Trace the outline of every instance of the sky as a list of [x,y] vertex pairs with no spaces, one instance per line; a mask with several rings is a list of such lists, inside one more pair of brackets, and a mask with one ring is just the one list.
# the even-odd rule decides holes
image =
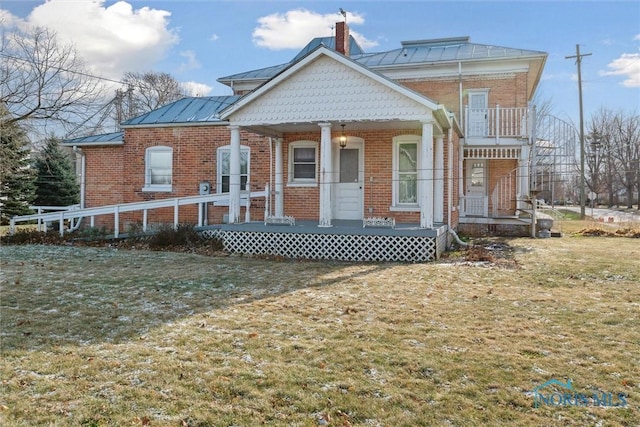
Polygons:
[[331,35],[334,24],[343,20],[340,9],[346,10],[350,31],[366,52],[379,52],[399,48],[401,41],[466,36],[476,43],[547,52],[548,58],[538,91],[538,99],[550,101],[553,115],[575,124],[579,121],[579,103],[576,59],[566,57],[576,55],[576,44],[584,56],[581,63],[584,115],[585,121],[602,108],[640,115],[640,2],[616,0],[604,1],[470,1],[318,0],[314,1],[184,0],[134,0],[118,1],[96,0],[0,0],[0,25],[5,33],[22,26],[44,26],[55,30],[60,40],[73,44],[93,75],[118,81],[125,72],[167,72],[184,84],[193,95],[230,95],[231,89],[215,81],[220,77],[288,62],[314,37]]

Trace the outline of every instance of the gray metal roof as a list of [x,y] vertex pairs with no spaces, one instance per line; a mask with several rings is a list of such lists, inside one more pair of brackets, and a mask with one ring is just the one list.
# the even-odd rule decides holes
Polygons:
[[292,64],[290,63],[287,63],[278,65],[255,70],[248,71],[227,76],[216,79],[220,82],[224,81],[245,80],[263,80],[268,79],[278,74]]
[[537,51],[471,43],[469,37],[411,41],[402,42],[401,48],[385,52],[364,55],[353,59],[363,65],[372,68],[390,66],[398,66],[408,64],[467,61],[494,59],[504,59],[543,56],[547,53]]
[[[362,65],[374,69],[378,67],[397,66],[426,63],[469,61],[484,59],[502,59],[546,56],[545,52],[471,43],[469,36],[459,37],[409,41],[401,41],[401,48],[384,52],[372,53],[365,53],[353,38],[351,38],[350,51],[350,58]],[[267,80],[273,77],[290,65],[298,61],[321,44],[335,50],[335,37],[325,37],[314,39],[303,48],[290,63],[245,72],[219,78],[219,82],[238,80]]]
[[137,117],[125,121],[120,125],[125,126],[190,123],[209,123],[222,122],[219,118],[219,112],[238,100],[241,96],[211,96],[209,97],[190,97],[184,98]]
[[64,145],[115,145],[123,142],[123,131],[97,135],[93,135],[66,140],[61,143]]
[[[303,57],[317,48],[318,46],[323,45],[331,49],[335,50],[335,37],[331,36],[332,37],[319,37],[312,40],[293,58],[291,62],[297,62]],[[363,54],[364,52],[360,46],[355,39],[351,36],[349,36],[349,50],[350,56],[354,56]]]
[[[307,55],[321,45],[323,45],[331,49],[335,50],[335,37],[318,37],[310,41],[290,62],[283,64],[235,74],[216,79],[220,82],[230,82],[236,80],[267,80],[278,74],[292,64],[297,62],[302,58]],[[355,56],[364,54],[363,50],[354,38],[350,35],[350,56]]]

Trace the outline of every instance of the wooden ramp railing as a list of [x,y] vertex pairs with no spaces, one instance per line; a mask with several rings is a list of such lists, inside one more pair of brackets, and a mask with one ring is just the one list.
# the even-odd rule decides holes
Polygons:
[[[40,224],[48,222],[59,221],[59,234],[64,236],[64,220],[78,220],[89,217],[92,228],[95,223],[95,217],[102,215],[113,215],[114,221],[114,237],[119,237],[119,215],[126,212],[143,211],[143,221],[142,225],[143,231],[147,232],[147,219],[149,210],[170,207],[174,208],[173,226],[177,228],[179,221],[179,206],[198,204],[198,227],[203,225],[203,215],[205,204],[229,200],[229,194],[210,194],[203,195],[173,198],[141,202],[112,205],[72,210],[59,207],[60,211],[34,214],[30,215],[16,216],[10,219],[10,234],[14,234],[16,224],[20,222],[27,222],[36,221]],[[243,192],[240,197],[247,209],[247,216],[251,198],[268,198],[268,186],[264,191],[254,192]]]

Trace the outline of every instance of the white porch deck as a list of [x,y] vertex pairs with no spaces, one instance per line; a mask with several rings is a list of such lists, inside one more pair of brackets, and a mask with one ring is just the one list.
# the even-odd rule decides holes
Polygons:
[[395,228],[379,227],[362,227],[362,221],[351,221],[333,220],[333,227],[318,227],[318,221],[297,221],[295,226],[283,225],[265,225],[261,222],[216,225],[202,228],[202,234],[222,239],[226,251],[234,253],[281,256],[287,258],[346,261],[375,262],[383,261],[390,262],[424,262],[437,260],[447,247],[447,225],[440,224],[431,229],[421,229],[418,224],[397,224]]

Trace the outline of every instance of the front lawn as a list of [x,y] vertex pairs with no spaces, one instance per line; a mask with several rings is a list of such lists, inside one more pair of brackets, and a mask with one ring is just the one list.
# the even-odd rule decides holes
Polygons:
[[[433,264],[365,264],[290,261],[90,247],[29,245],[0,247],[0,287],[1,356],[0,425],[108,426],[135,425],[168,426],[253,426],[261,424],[315,426],[520,425],[616,425],[640,425],[640,247],[636,238],[567,237],[548,239],[520,239],[486,242],[485,257],[467,258],[454,254]],[[610,393],[612,398],[599,406],[590,400],[585,405],[543,404],[535,407],[535,388],[552,379],[572,382],[572,394]],[[566,390],[549,386],[543,393],[556,404]]]

